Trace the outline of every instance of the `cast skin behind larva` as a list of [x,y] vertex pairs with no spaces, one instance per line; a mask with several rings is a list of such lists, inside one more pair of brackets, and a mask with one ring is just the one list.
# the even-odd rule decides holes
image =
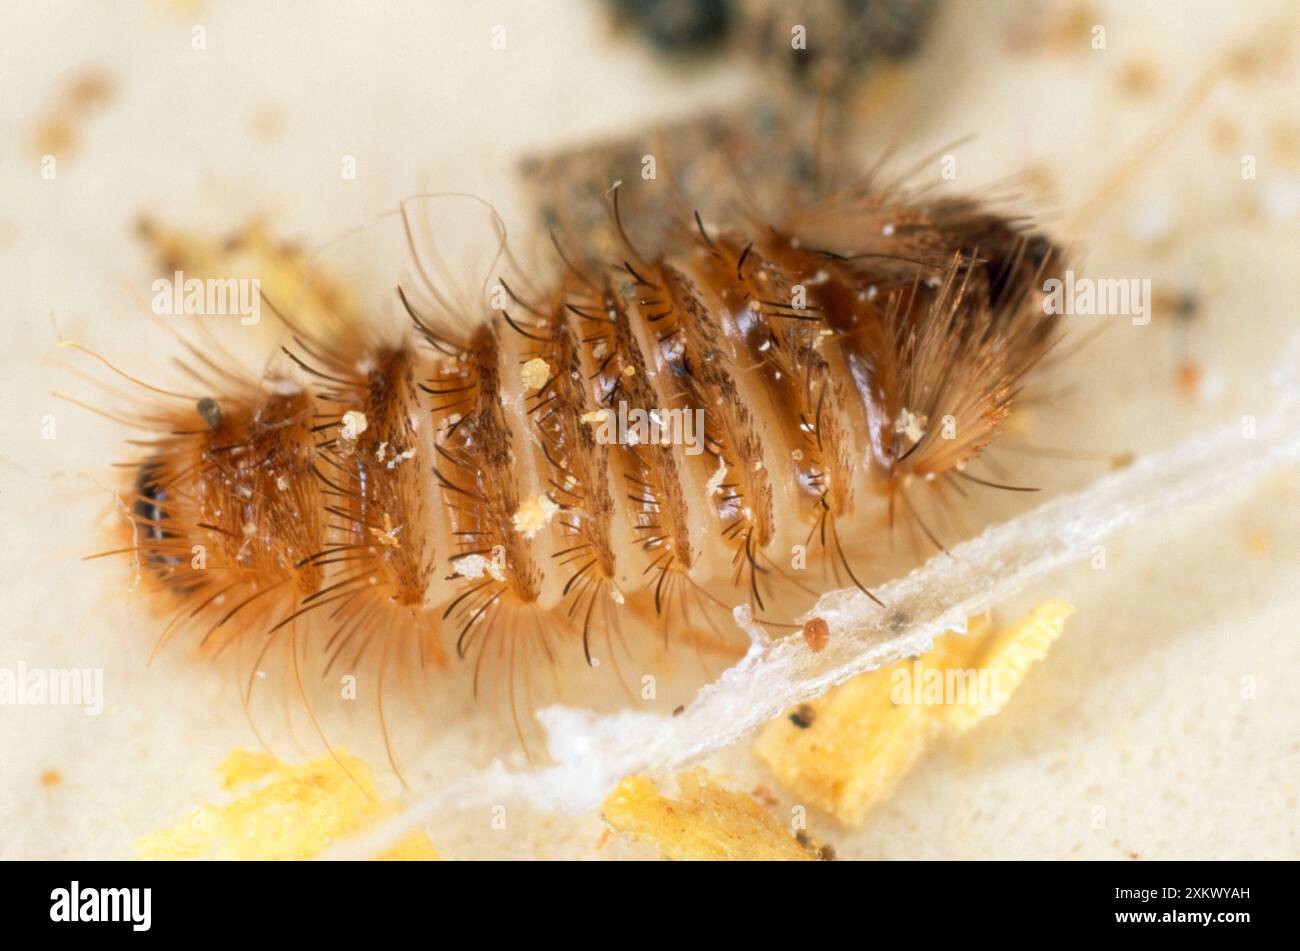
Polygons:
[[[0,516],[6,527],[0,608],[0,857],[18,859],[794,860],[1295,858],[1296,717],[1288,702],[1300,544],[1297,467],[1300,133],[1290,105],[1300,74],[1296,11],[1264,0],[1247,12],[1204,3],[990,5],[971,2],[737,3],[388,4],[367,11],[334,0],[306,9],[231,5],[1,13],[13,75],[0,258],[14,319],[4,352]],[[1248,873],[1181,876],[1238,893],[1164,894],[1170,883],[1112,873],[1039,902],[1066,915],[1249,913]],[[51,924],[166,930],[173,898],[111,890],[154,881],[71,870],[40,896]]]

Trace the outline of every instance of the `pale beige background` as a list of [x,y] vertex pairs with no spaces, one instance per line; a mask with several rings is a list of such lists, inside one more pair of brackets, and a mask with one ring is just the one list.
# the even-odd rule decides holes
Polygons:
[[[88,393],[54,328],[140,373],[167,360],[171,347],[145,316],[151,264],[131,232],[141,211],[219,233],[264,212],[278,232],[322,242],[424,188],[467,191],[492,198],[515,231],[525,228],[512,162],[520,152],[577,143],[701,106],[720,106],[762,83],[752,64],[733,62],[688,70],[660,63],[636,43],[613,37],[596,2],[433,4],[12,4],[0,13],[0,284],[6,289],[0,355],[0,665],[104,667],[108,706],[100,718],[70,708],[0,708],[0,856],[124,856],[137,836],[171,822],[216,789],[212,768],[232,747],[257,745],[229,682],[175,652],[145,668],[154,622],[127,594],[124,565],[79,563],[109,516],[109,462],[124,455],[121,429],[49,397],[51,388]],[[1207,372],[1206,392],[1194,399],[1174,385],[1180,339],[1165,320],[1114,328],[1055,373],[1052,405],[1030,415],[1037,443],[1107,452],[1149,452],[1209,424],[1267,410],[1266,369],[1299,326],[1296,5],[1259,1],[1241,5],[1195,2],[1047,5],[1107,27],[1107,50],[1070,47],[1012,57],[1005,39],[1029,8],[1012,3],[951,2],[923,58],[860,107],[868,151],[897,143],[916,156],[973,132],[959,152],[959,186],[974,188],[1017,174],[1093,274],[1148,277],[1168,293],[1188,283],[1201,297],[1201,316],[1185,341]],[[1300,663],[1300,477],[1293,471],[1121,536],[1108,550],[1106,571],[1075,568],[1022,599],[1060,594],[1080,608],[1063,639],[995,722],[929,757],[859,834],[814,814],[813,828],[847,857],[992,856],[1074,857],[1299,856],[1300,721],[1293,694]],[[495,757],[521,761],[507,727],[450,686],[405,725],[412,785],[425,789]],[[602,824],[515,813],[506,832],[492,830],[486,816],[445,817],[430,832],[450,856],[621,856],[647,853],[615,844],[596,851]],[[115,101],[85,125],[53,181],[42,180],[32,132],[68,82],[93,65],[113,77]],[[1290,51],[1289,61],[1225,79],[1165,138],[1160,137],[1215,59],[1265,34]],[[257,724],[286,759],[317,754],[320,744],[273,707]],[[1039,462],[1023,472],[1051,490],[1083,485],[1105,468],[1092,462]],[[1119,166],[1132,173],[1111,201],[1081,223],[1066,219]],[[740,746],[712,764],[748,785],[765,779]],[[1134,63],[1150,68],[1155,87],[1143,98],[1124,92]],[[253,130],[268,110],[283,114],[283,132],[268,143]],[[359,713],[353,742],[393,785],[372,747]],[[508,50],[489,49],[491,27],[506,26]],[[357,180],[340,178],[342,156],[357,157]],[[1257,157],[1258,178],[1242,180],[1242,155]],[[191,49],[193,25],[205,26],[207,49]],[[57,439],[40,438],[44,415],[56,417]],[[64,782],[45,789],[39,776],[54,768]]]

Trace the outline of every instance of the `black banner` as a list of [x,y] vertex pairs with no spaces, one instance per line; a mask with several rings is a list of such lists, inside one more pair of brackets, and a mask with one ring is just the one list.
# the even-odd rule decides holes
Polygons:
[[461,932],[470,913],[476,931],[485,924],[495,935],[504,924],[545,929],[560,916],[580,927],[589,915],[640,929],[650,919],[685,936],[701,929],[720,934],[781,918],[849,932],[868,942],[883,919],[926,938],[972,938],[984,927],[989,935],[1080,935],[1136,933],[1184,938],[1199,934],[1232,941],[1258,925],[1282,928],[1295,912],[1282,911],[1296,869],[1288,863],[1206,862],[899,862],[853,867],[853,863],[822,863],[810,868],[734,865],[724,870],[665,863],[624,863],[615,868],[577,863],[540,872],[535,863],[264,863],[34,862],[7,864],[0,915],[7,937],[33,931],[74,933],[77,939],[197,935],[205,939],[279,936],[336,940],[349,934],[373,937],[376,928],[428,929],[435,941],[443,928]]

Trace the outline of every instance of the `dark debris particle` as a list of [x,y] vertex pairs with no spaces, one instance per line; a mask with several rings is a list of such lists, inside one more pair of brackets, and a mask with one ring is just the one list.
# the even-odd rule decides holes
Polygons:
[[800,704],[789,716],[790,722],[800,729],[807,729],[812,725],[815,719],[815,713],[812,707],[807,704]]
[[210,397],[204,397],[197,402],[196,409],[199,415],[211,429],[215,429],[220,425],[222,418],[220,407],[216,400]]

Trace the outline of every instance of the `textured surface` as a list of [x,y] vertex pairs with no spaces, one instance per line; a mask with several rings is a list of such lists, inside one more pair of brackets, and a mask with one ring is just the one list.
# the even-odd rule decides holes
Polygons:
[[[220,235],[260,211],[290,234],[327,239],[424,188],[455,189],[494,197],[513,230],[527,221],[514,202],[517,156],[618,132],[757,86],[752,64],[679,71],[630,46],[609,46],[595,5],[483,4],[468,12],[364,13],[350,7],[203,5],[179,12],[164,3],[101,11],[70,5],[6,10],[0,149],[0,277],[9,289],[1,378],[0,509],[8,541],[0,555],[0,664],[103,667],[107,705],[99,718],[70,707],[0,707],[0,855],[129,855],[132,841],[212,793],[212,769],[233,748],[257,742],[239,708],[237,685],[175,653],[145,667],[156,627],[127,595],[120,571],[78,563],[107,519],[109,462],[122,456],[121,430],[46,395],[72,386],[51,325],[133,370],[169,356],[168,338],[147,320],[152,263],[133,238],[137,216],[152,210]],[[1295,37],[1269,23],[1291,5],[1257,3],[1246,14],[1213,3],[1097,4],[1082,18],[1107,25],[1109,49],[1095,52],[1066,25],[1076,5],[1048,5],[1046,26],[979,3],[951,3],[914,69],[860,105],[872,155],[898,141],[917,160],[973,131],[978,138],[955,151],[963,190],[1019,174],[1034,208],[1064,209],[1050,222],[1097,274],[1147,277],[1170,297],[1190,289],[1199,301],[1194,322],[1117,323],[1062,367],[1026,444],[1144,455],[1222,421],[1267,414],[1271,390],[1263,374],[1296,324],[1297,258],[1294,54],[1279,67],[1254,41]],[[1078,607],[1068,632],[994,720],[924,759],[862,833],[851,836],[814,814],[811,827],[843,856],[1295,856],[1300,757],[1289,673],[1300,667],[1296,622],[1300,529],[1300,484],[1293,470],[1126,533],[1107,545],[1105,571],[1085,565],[1057,575],[1024,598],[1061,596]],[[410,747],[425,751],[406,771],[418,790],[495,759],[525,766],[508,721],[450,688],[402,726]],[[513,806],[502,830],[486,809],[435,821],[429,834],[444,855],[623,855],[594,816],[562,821]],[[37,129],[75,79],[94,64],[114,79],[112,101],[87,114],[54,182],[41,180]],[[1053,490],[1082,487],[1106,469],[1104,461],[1006,454],[1010,474]],[[254,718],[283,760],[315,759],[320,740],[276,698]],[[1171,126],[1216,58],[1246,41],[1258,52],[1206,93],[1186,120]],[[357,717],[340,716],[330,735],[379,766],[384,754]],[[714,771],[764,778],[739,746],[709,763]],[[574,692],[575,703],[627,702],[595,679]],[[1203,384],[1194,395],[1178,385],[1182,355],[1195,357]],[[1127,178],[1098,205],[1086,201],[1119,167]],[[508,50],[490,50],[491,26],[508,25]],[[206,25],[207,50],[191,49],[193,24]],[[41,440],[42,416],[54,415],[58,438]],[[357,158],[357,179],[339,178],[345,155]],[[1242,179],[1243,155],[1257,158],[1258,178]],[[1042,53],[1025,52],[1024,33],[1037,36]],[[659,713],[681,703],[662,688]],[[698,674],[691,657],[677,671]]]

